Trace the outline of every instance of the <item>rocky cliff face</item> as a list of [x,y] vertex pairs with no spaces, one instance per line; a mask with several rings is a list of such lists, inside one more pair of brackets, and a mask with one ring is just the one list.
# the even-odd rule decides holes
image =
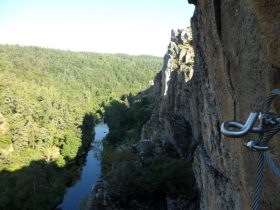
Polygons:
[[[265,96],[274,88],[280,86],[280,14],[280,2],[276,0],[265,1],[257,0],[246,0],[242,1],[230,0],[200,0],[190,2],[196,5],[195,13],[192,19],[192,26],[193,42],[188,37],[186,31],[173,32],[169,50],[165,57],[164,67],[162,71],[156,78],[154,91],[158,99],[152,118],[144,127],[142,133],[142,140],[150,140],[159,145],[170,143],[174,146],[181,157],[193,161],[193,169],[200,195],[200,209],[250,209],[251,201],[253,196],[255,179],[257,154],[249,151],[242,144],[249,138],[257,138],[253,134],[243,138],[231,139],[220,134],[220,126],[223,121],[236,119],[244,122],[252,110],[260,110]],[[261,209],[280,209],[280,181],[266,168],[261,204]],[[280,144],[275,137],[271,142],[271,152],[274,156],[277,164],[280,165]],[[183,46],[188,43],[194,46],[194,71],[187,66],[192,62],[192,52]],[[279,105],[274,105],[274,109],[279,112]]]
[[171,32],[171,41],[168,47],[168,51],[164,58],[164,63],[162,71],[155,78],[153,89],[156,100],[156,105],[150,121],[143,127],[141,140],[152,140],[155,144],[163,146],[170,143],[174,146],[181,157],[187,157],[190,152],[191,146],[191,142],[185,142],[191,140],[192,132],[191,126],[187,118],[183,118],[186,114],[182,113],[190,110],[190,107],[185,103],[187,95],[185,87],[188,82],[191,78],[193,74],[193,70],[194,54],[192,46],[192,36],[190,28]]

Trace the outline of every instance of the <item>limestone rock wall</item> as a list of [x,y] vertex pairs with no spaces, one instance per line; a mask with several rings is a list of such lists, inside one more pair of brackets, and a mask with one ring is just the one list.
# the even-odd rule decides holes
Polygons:
[[[250,209],[251,201],[254,191],[257,153],[250,152],[242,145],[246,139],[257,137],[252,135],[237,139],[230,139],[220,134],[220,126],[223,121],[236,119],[240,121],[245,121],[252,110],[259,111],[266,95],[274,88],[280,86],[280,2],[276,0],[263,1],[255,0],[191,0],[196,6],[192,22],[192,32],[193,40],[188,38],[187,32],[183,31],[173,32],[170,46],[165,58],[164,66],[161,73],[155,81],[155,86],[159,88],[155,92],[158,99],[157,104],[151,119],[143,128],[142,139],[149,139],[164,145],[167,142],[171,143],[182,157],[193,161],[193,168],[200,195],[200,209],[218,210],[229,209]],[[264,186],[260,208],[273,210],[280,209],[280,180],[273,175],[266,166]],[[277,136],[271,142],[271,153],[280,167],[280,144]],[[192,44],[194,49],[194,71],[187,67],[191,60],[191,50],[184,51],[186,43]],[[280,106],[276,104],[273,108],[280,113]]]

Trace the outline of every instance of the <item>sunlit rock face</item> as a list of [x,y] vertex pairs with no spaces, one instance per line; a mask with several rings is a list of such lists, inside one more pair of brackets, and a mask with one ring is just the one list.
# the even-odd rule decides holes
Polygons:
[[156,100],[156,105],[150,121],[143,127],[141,140],[146,139],[152,140],[155,144],[158,151],[161,145],[163,148],[165,144],[172,144],[176,149],[178,153],[182,157],[188,157],[191,149],[191,141],[192,131],[191,126],[188,121],[184,116],[188,113],[190,108],[187,102],[189,93],[185,90],[193,74],[194,53],[192,46],[192,36],[190,27],[185,29],[171,32],[171,41],[168,47],[168,50],[164,58],[164,64],[161,72],[156,76],[153,87]]
[[[201,1],[188,1],[197,5],[192,20],[192,36],[188,35],[187,30],[172,32],[171,42],[164,60],[164,66],[161,73],[157,75],[154,84],[154,93],[157,97],[156,106],[151,119],[144,127],[142,133],[142,139],[148,139],[154,141],[158,147],[170,143],[175,147],[180,156],[193,162],[193,168],[200,197],[200,209],[250,209],[251,202],[254,192],[257,153],[247,151],[243,144],[246,139],[257,137],[252,135],[236,139],[230,139],[220,134],[220,126],[223,121],[236,119],[240,121],[245,121],[251,111],[261,111],[262,102],[270,90],[280,85],[280,58],[279,51],[280,35],[279,12],[280,2],[275,0],[266,1],[250,0],[239,1],[233,0],[199,0]],[[276,177],[266,167],[264,185],[261,200],[261,209],[280,209],[280,180]],[[271,153],[280,167],[280,144],[276,136],[271,142]],[[272,107],[280,113],[280,106],[276,104]],[[194,61],[194,69],[188,67]],[[185,46],[192,45],[193,49]]]

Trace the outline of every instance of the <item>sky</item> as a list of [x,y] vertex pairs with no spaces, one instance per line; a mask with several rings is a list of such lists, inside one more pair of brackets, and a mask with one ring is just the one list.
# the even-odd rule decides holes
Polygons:
[[184,28],[190,25],[190,19],[193,14],[194,7],[185,0],[0,0],[0,44],[17,44],[25,46],[36,46],[66,50],[108,53],[122,53],[134,55],[153,55],[163,57],[166,52],[170,39],[172,29]]

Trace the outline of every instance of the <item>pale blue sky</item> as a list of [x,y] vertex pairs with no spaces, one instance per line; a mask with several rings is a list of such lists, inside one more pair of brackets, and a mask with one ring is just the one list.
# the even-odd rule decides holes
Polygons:
[[32,45],[60,49],[78,51],[104,52],[113,53],[124,53],[137,55],[142,54],[147,54],[161,56],[165,54],[170,38],[170,33],[171,29],[184,28],[190,25],[190,18],[193,13],[193,6],[188,4],[186,0],[0,0],[0,44],[9,44]]

